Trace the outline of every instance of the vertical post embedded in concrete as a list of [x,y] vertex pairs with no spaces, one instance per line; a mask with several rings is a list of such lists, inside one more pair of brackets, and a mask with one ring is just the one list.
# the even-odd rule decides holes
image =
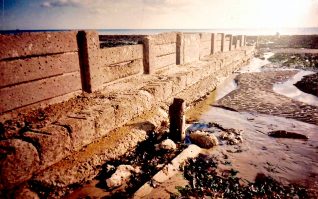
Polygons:
[[243,42],[244,36],[243,35],[239,35],[239,41],[240,39],[239,47],[242,47],[243,46]]
[[225,34],[223,33],[221,33],[221,52],[225,52]]
[[170,128],[170,132],[171,138],[175,141],[183,141],[185,138],[185,116],[184,114],[186,105],[184,100],[180,98],[175,98],[171,106],[170,104],[169,110]]
[[216,52],[217,40],[216,42],[217,38],[217,33],[212,33],[211,36],[212,37],[211,40],[211,54],[215,54]]
[[242,46],[246,46],[246,35],[242,35]]
[[177,65],[181,65],[184,64],[184,44],[183,33],[177,33],[177,37],[176,52],[176,63]]
[[239,36],[235,36],[235,48],[238,49],[240,45]]
[[152,74],[154,72],[155,68],[155,54],[154,49],[155,51],[155,46],[153,38],[150,36],[146,36],[144,39],[143,43],[145,44],[143,45],[144,51],[144,74]]
[[233,37],[233,35],[229,35],[230,39],[229,44],[229,51],[233,50],[232,49]]
[[97,90],[102,84],[102,79],[99,75],[100,66],[99,55],[98,57],[99,51],[99,36],[97,32],[95,31],[79,31],[77,37],[79,49],[79,56],[81,68],[81,73],[82,89],[85,91],[90,93]]

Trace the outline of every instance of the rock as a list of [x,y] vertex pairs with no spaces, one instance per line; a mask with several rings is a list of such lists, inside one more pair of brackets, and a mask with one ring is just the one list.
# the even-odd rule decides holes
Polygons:
[[236,131],[235,134],[230,132],[222,132],[220,136],[221,139],[223,140],[227,140],[227,144],[232,145],[236,145],[240,143],[242,143],[243,139],[242,136],[239,135],[239,131]]
[[160,144],[158,144],[154,147],[156,147],[156,150],[163,150],[172,151],[176,150],[176,144],[170,139],[165,139],[167,140],[163,140]]
[[283,130],[279,130],[277,131],[273,131],[268,133],[268,134],[270,137],[279,138],[284,138],[299,139],[307,139],[309,138],[305,135],[303,135],[298,133],[292,132],[288,132]]
[[226,132],[222,132],[220,136],[221,139],[225,140],[229,140],[234,138],[234,135],[230,133]]
[[120,165],[119,167],[118,165],[116,172],[108,179],[106,181],[108,188],[112,189],[118,187],[122,185],[129,180],[129,179],[132,174],[132,172],[135,172],[135,170],[132,166],[128,165]]
[[190,138],[191,142],[199,146],[199,147],[208,149],[214,147],[212,146],[217,146],[219,144],[218,140],[215,135],[205,132],[200,131],[196,131],[190,134]]
[[33,173],[39,168],[39,164],[40,160],[37,148],[32,144],[28,142],[23,141],[19,139],[12,139],[0,141],[0,156],[2,157],[0,160],[0,190],[4,188],[9,189],[22,182],[27,180],[31,178]]
[[238,140],[241,144],[243,141],[243,140],[242,136],[236,136],[236,140]]
[[316,74],[307,75],[305,76],[299,81],[295,84],[294,85],[299,89],[304,92],[314,95],[318,97],[318,73],[314,73]]
[[113,170],[115,170],[115,166],[107,164],[106,167],[107,172],[108,171]]
[[38,194],[32,191],[27,188],[23,188],[21,189],[17,189],[19,190],[15,191],[14,196],[15,199],[39,199],[39,196],[37,195]]

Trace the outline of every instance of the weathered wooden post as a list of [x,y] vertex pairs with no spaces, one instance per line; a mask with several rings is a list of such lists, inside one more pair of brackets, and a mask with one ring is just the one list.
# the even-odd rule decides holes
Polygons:
[[184,100],[179,98],[174,98],[172,105],[170,105],[169,109],[170,129],[170,136],[172,140],[177,141],[183,141],[185,138],[185,117],[184,113],[186,105]]

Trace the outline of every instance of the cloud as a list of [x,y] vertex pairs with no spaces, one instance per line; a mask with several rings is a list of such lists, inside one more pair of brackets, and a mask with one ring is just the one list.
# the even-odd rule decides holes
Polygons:
[[42,7],[50,8],[51,7],[78,7],[84,5],[82,4],[88,0],[81,1],[79,0],[52,0],[50,1],[46,1],[41,4]]
[[[100,8],[112,6],[117,5],[125,5],[129,4],[132,5],[132,1],[130,0],[47,0],[42,3],[41,2],[41,7],[49,8],[54,7],[75,7],[96,8]],[[146,8],[151,8],[155,9],[159,8],[163,9],[168,8],[178,8],[183,7],[187,5],[191,5],[192,0],[134,0],[134,5],[138,5],[148,7]]]

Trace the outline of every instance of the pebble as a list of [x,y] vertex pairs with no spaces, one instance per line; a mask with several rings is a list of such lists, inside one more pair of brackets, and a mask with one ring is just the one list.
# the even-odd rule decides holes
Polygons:
[[112,189],[118,187],[122,185],[129,180],[130,176],[133,174],[131,173],[136,171],[135,170],[132,166],[128,165],[121,165],[119,166],[118,166],[116,171],[111,177],[106,180],[106,185],[107,183],[108,188]]
[[171,151],[175,151],[177,147],[175,143],[170,139],[165,139],[167,140],[163,140],[160,144],[155,145],[155,147],[157,151],[162,150]]
[[219,144],[218,140],[216,136],[210,133],[205,132],[201,131],[196,131],[190,134],[190,138],[191,142],[199,146],[199,147],[208,149],[213,147],[219,145]]

